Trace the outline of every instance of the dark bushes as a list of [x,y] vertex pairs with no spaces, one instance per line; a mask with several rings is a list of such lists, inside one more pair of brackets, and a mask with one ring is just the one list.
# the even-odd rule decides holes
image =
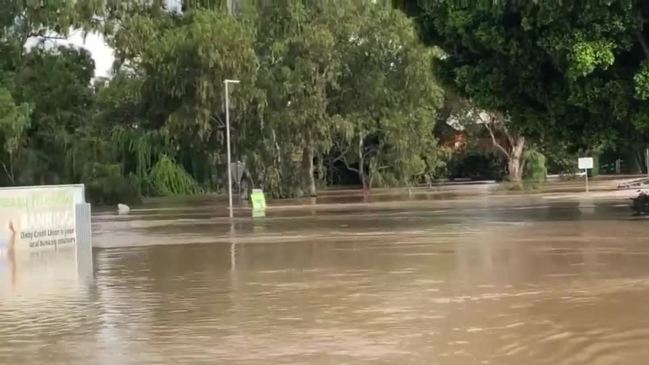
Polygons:
[[84,173],[84,181],[86,189],[86,199],[93,204],[102,205],[114,205],[119,203],[128,204],[135,204],[141,201],[141,193],[139,187],[139,183],[135,175],[131,174],[125,177],[121,174],[121,169],[119,164],[105,164],[95,163],[87,167]]

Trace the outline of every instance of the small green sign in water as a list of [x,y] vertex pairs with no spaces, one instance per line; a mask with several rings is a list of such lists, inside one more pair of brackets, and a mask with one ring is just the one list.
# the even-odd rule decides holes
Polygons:
[[251,196],[252,208],[252,217],[264,217],[265,215],[266,203],[264,194],[261,189],[253,189]]

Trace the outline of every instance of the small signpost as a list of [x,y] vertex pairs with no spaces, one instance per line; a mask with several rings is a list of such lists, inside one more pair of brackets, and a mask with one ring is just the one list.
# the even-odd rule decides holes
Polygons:
[[593,158],[591,157],[585,157],[583,158],[579,158],[578,161],[578,168],[582,170],[584,170],[585,174],[586,192],[589,192],[588,171],[588,170],[593,168],[594,164]]

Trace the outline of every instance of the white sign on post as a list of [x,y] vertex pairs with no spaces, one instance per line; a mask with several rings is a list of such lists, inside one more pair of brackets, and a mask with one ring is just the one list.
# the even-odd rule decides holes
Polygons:
[[592,157],[585,157],[583,158],[579,158],[578,161],[578,167],[579,169],[584,170],[585,174],[586,192],[589,192],[588,175],[588,169],[592,169],[594,165],[594,161]]
[[586,157],[584,158],[579,158],[578,161],[578,168],[583,170],[592,169],[594,164],[593,159],[592,157]]

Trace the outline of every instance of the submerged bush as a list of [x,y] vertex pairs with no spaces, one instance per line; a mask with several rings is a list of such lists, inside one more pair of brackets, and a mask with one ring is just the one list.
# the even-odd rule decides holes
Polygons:
[[85,170],[83,179],[86,191],[86,198],[90,203],[98,205],[114,205],[119,203],[128,204],[135,204],[141,201],[141,193],[139,187],[139,182],[136,176],[131,174],[126,177],[122,176],[121,169],[119,164],[105,164],[95,163],[88,166]]
[[161,196],[188,195],[200,193],[201,190],[198,184],[183,168],[164,154],[157,163],[153,167],[149,175],[149,180],[151,184],[151,189],[154,194]]
[[486,153],[475,151],[469,151],[463,154],[454,154],[449,162],[447,169],[450,178],[469,178],[475,180],[502,180],[506,172],[506,164],[504,160],[499,154],[493,153]]
[[547,175],[546,160],[545,156],[541,153],[535,150],[530,150],[525,153],[525,159],[526,163],[524,173],[524,178],[526,181],[538,183],[545,181]]
[[636,214],[649,214],[649,195],[644,192],[641,192],[637,197],[633,198],[632,199],[632,208]]

